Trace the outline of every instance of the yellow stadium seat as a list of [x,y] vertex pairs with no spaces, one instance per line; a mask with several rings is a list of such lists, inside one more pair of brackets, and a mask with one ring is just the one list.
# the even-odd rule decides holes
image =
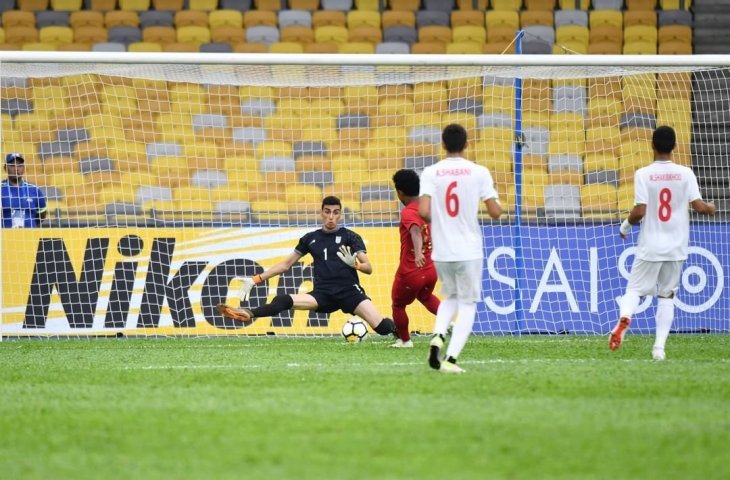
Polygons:
[[627,10],[650,11],[655,11],[657,4],[657,0],[625,0],[625,5]]
[[682,9],[686,10],[690,10],[692,6],[692,0],[659,0],[660,8],[663,10],[678,10]]
[[586,154],[584,161],[584,171],[590,171],[615,170],[619,170],[619,157],[612,153],[595,152]]
[[581,206],[584,214],[604,214],[609,215],[615,213],[617,209],[617,190],[615,186],[610,184],[602,184],[589,184],[581,186]]
[[27,43],[23,44],[21,49],[24,51],[53,51],[57,50],[57,45],[52,43],[36,42]]
[[522,6],[522,0],[491,0],[491,5],[494,10],[501,11],[514,11],[516,12],[520,10]]
[[348,30],[344,26],[326,25],[324,26],[318,27],[314,29],[315,42],[320,43],[327,43],[342,44],[347,43],[349,36]]
[[55,26],[49,26],[47,27],[42,27],[39,31],[39,41],[56,45],[71,43],[73,42],[74,34],[73,30],[69,27]]
[[488,9],[489,1],[487,0],[457,0],[456,4],[459,11],[476,10],[482,12]]
[[179,29],[188,26],[193,26],[208,27],[208,16],[209,14],[203,11],[187,10],[175,11],[174,20],[175,27]]
[[4,28],[15,27],[35,27],[36,23],[35,16],[33,12],[17,10],[9,10],[2,13],[2,24]]
[[269,11],[262,11],[250,10],[243,13],[243,24],[245,28],[248,28],[256,26],[277,26],[277,18],[276,13]]
[[143,29],[142,33],[144,42],[157,43],[163,45],[176,42],[177,34],[174,27],[166,26],[150,26]]
[[269,52],[269,45],[265,44],[255,43],[244,43],[238,43],[233,46],[233,51],[237,53],[265,53]]
[[298,42],[274,42],[269,47],[269,53],[303,53],[304,49],[302,44]]
[[548,11],[552,12],[555,8],[556,0],[524,0],[524,6],[526,10],[539,11]]
[[359,10],[380,11],[380,0],[355,0],[355,8]]
[[433,25],[429,25],[420,28],[418,31],[418,38],[420,42],[440,42],[445,45],[451,42],[452,34],[451,30],[448,26]]
[[89,26],[94,27],[104,27],[104,16],[102,12],[81,10],[83,11],[75,11],[71,13],[69,21],[71,27],[75,30],[81,27]]
[[35,27],[13,26],[5,29],[5,42],[12,44],[17,44],[21,45],[26,43],[37,42],[39,33]]
[[368,26],[376,28],[381,28],[381,17],[379,12],[375,11],[351,10],[346,14],[346,26],[351,29],[362,26]]
[[150,9],[150,0],[119,0],[119,9],[129,11],[145,11]]
[[482,26],[465,25],[453,28],[452,33],[452,42],[455,43],[465,42],[482,43],[486,43],[487,35],[486,29]]
[[297,211],[304,211],[317,212],[320,210],[322,198],[322,189],[318,186],[314,185],[294,183],[286,186],[285,195],[286,203],[292,206],[296,206]]
[[624,12],[624,28],[631,26],[643,25],[646,26],[657,26],[657,13],[653,10],[648,11],[644,10],[628,10]]
[[232,45],[245,42],[245,33],[243,29],[239,27],[225,26],[218,26],[216,27],[211,27],[210,33],[212,42],[228,43]]
[[658,37],[658,33],[655,27],[643,25],[635,25],[624,28],[624,43],[643,42],[652,43],[656,44]]
[[210,30],[206,27],[189,25],[191,26],[178,27],[177,32],[177,41],[180,43],[189,43],[198,45],[198,46],[204,43],[209,43],[211,38]]
[[27,11],[43,11],[48,9],[49,4],[49,0],[18,0],[17,5],[18,10]]
[[394,26],[403,26],[416,27],[416,20],[415,13],[411,11],[386,10],[382,14],[382,27],[385,29]]
[[689,55],[693,54],[693,49],[692,44],[682,41],[669,41],[660,43],[658,49],[657,53],[663,55],[673,54],[674,55]]
[[89,5],[90,5],[89,9],[91,10],[105,12],[115,10],[117,7],[117,0],[90,0]]
[[155,10],[162,11],[178,11],[183,9],[184,4],[183,0],[152,0],[152,4]]
[[189,10],[197,10],[210,11],[218,9],[218,0],[189,0]]
[[407,11],[418,11],[421,5],[421,0],[389,0],[388,2],[393,9],[397,9]]
[[620,51],[623,44],[623,28],[612,26],[604,25],[591,28],[589,34],[589,45],[595,43],[612,43],[618,46]]
[[467,26],[472,25],[470,26],[485,27],[485,15],[483,11],[473,10],[455,10],[451,12],[451,23],[452,27]]
[[553,185],[557,184],[562,185],[577,185],[579,186],[583,184],[583,175],[581,171],[573,169],[560,169],[548,173],[548,184]]
[[82,6],[82,0],[51,0],[50,2],[52,10],[57,11],[63,11],[70,12],[79,11]]
[[556,28],[556,43],[559,44],[577,43],[582,44],[587,48],[589,41],[589,31],[587,27],[576,25],[566,25]]
[[692,31],[691,27],[684,25],[666,25],[658,28],[658,39],[659,43],[672,42],[676,41],[686,43],[691,46],[692,42]]
[[623,28],[624,23],[623,12],[616,10],[591,10],[589,18],[589,25],[591,29],[602,26],[611,26],[621,28]]
[[106,28],[111,28],[121,26],[125,26],[138,27],[140,22],[139,15],[137,11],[128,11],[116,10],[112,11],[106,12],[105,17],[105,24]]
[[639,55],[643,54],[650,55],[657,54],[657,47],[656,43],[649,42],[643,41],[636,41],[634,42],[625,43],[623,49],[623,54],[632,55]]
[[626,182],[620,185],[617,191],[617,209],[619,212],[619,214],[625,214],[632,210],[635,204],[634,191],[634,187],[633,183]]
[[485,19],[487,30],[496,27],[510,27],[516,30],[520,28],[519,14],[515,11],[497,10],[491,10],[486,13]]
[[411,54],[446,54],[446,44],[442,42],[435,41],[431,41],[425,42],[420,41],[411,45]]
[[533,25],[542,25],[552,27],[554,23],[554,18],[553,11],[533,10],[523,10],[520,14],[520,20],[522,27]]
[[208,23],[211,29],[224,26],[236,27],[241,28],[243,25],[243,15],[240,11],[228,9],[213,10],[209,14]]
[[282,42],[294,42],[302,44],[306,44],[314,42],[314,32],[311,28],[302,26],[288,26],[280,29],[280,38]]
[[512,86],[504,85],[493,86],[485,87],[483,91],[483,102],[485,110],[486,111],[498,112],[510,114],[513,112],[515,105],[514,89]]
[[366,42],[346,42],[338,45],[338,53],[345,54],[375,54],[375,47],[372,43]]
[[370,26],[359,26],[348,29],[348,41],[352,43],[366,42],[374,44],[380,43],[382,40],[382,29]]
[[313,12],[312,17],[312,25],[314,29],[325,26],[339,26],[346,27],[346,16],[345,12],[339,11],[318,10]]

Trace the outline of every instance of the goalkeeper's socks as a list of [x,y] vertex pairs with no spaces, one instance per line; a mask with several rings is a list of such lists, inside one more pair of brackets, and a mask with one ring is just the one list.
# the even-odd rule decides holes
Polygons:
[[270,317],[279,313],[285,310],[291,309],[293,306],[293,298],[289,295],[277,295],[270,303],[250,310],[255,318],[264,317]]
[[397,330],[395,322],[391,318],[384,317],[380,323],[374,328],[375,332],[381,335],[397,335]]
[[452,356],[448,356],[445,361],[454,364],[458,363],[456,358]]

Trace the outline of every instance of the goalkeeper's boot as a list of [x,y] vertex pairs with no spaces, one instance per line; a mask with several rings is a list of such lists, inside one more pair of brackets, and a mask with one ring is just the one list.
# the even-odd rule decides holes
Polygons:
[[456,364],[456,361],[450,358],[445,361],[441,363],[439,371],[443,373],[460,374],[465,373],[465,370],[460,367]]
[[631,320],[627,317],[621,317],[617,325],[611,332],[609,339],[609,348],[612,350],[618,350],[623,340],[624,336],[630,325]]
[[444,343],[444,337],[439,334],[434,335],[430,342],[429,347],[429,351],[428,362],[430,367],[437,370],[440,369],[441,365],[440,353]]
[[665,352],[663,348],[654,347],[652,350],[652,359],[656,361],[661,361],[665,360],[666,357]]
[[414,347],[412,340],[409,340],[405,342],[403,340],[399,339],[395,341],[395,343],[390,346],[393,348],[405,348],[409,349]]
[[227,318],[243,322],[251,321],[254,317],[251,310],[247,308],[235,308],[225,304],[218,304],[216,307],[218,313]]

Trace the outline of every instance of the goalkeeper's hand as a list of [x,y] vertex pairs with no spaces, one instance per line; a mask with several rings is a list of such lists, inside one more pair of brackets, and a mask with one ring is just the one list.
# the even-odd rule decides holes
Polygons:
[[358,263],[356,258],[354,254],[352,254],[351,248],[348,246],[342,245],[337,253],[338,257],[345,263],[349,266],[357,270],[358,270]]
[[256,275],[253,277],[234,277],[238,280],[242,280],[242,285],[239,291],[238,295],[240,300],[244,302],[248,301],[250,293],[254,286],[262,282],[260,275]]
[[628,221],[628,219],[625,219],[622,223],[619,229],[619,232],[622,239],[626,239],[628,235],[631,231],[632,226]]

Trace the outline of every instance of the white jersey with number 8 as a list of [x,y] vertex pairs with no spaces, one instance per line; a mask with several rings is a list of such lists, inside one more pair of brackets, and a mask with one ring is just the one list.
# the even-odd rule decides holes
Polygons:
[[689,203],[701,198],[695,174],[690,168],[676,164],[668,160],[657,160],[650,165],[637,170],[635,174],[635,204],[646,204],[646,212],[641,224],[636,257],[648,261],[674,261],[687,259],[689,234]]
[[478,218],[480,204],[485,200],[498,197],[491,175],[488,169],[463,158],[448,157],[427,168],[422,172],[420,180],[420,196],[427,195],[431,198],[432,260],[444,262],[483,259],[483,237]]

